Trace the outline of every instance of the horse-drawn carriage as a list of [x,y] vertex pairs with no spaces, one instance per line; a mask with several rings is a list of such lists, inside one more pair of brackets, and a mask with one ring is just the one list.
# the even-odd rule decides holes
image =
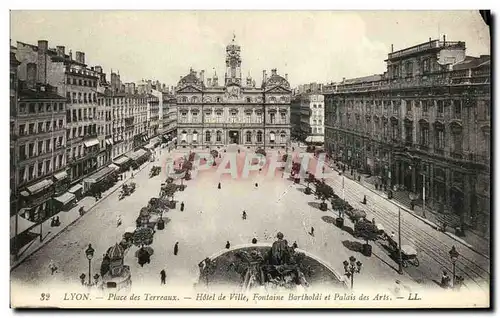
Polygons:
[[120,200],[127,196],[131,194],[135,191],[136,185],[134,182],[132,182],[128,184],[123,184],[120,193],[119,198]]
[[[402,266],[406,268],[409,264],[417,267],[419,266],[419,261],[417,256],[418,254],[415,248],[411,246],[407,245],[401,245],[401,258]],[[386,237],[388,243],[388,247],[390,251],[390,257],[394,260],[399,263],[400,260],[399,255],[399,249],[398,244],[391,235]]]
[[149,176],[151,178],[160,174],[161,170],[161,167],[159,166],[153,166],[150,171]]

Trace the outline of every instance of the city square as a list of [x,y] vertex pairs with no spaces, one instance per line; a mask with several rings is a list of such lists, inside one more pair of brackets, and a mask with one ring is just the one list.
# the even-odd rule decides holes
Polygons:
[[[481,306],[490,297],[491,267],[491,61],[487,26],[490,11],[443,12],[426,21],[403,19],[396,13],[380,13],[386,21],[381,24],[374,16],[362,12],[343,15],[334,12],[300,13],[237,13],[209,12],[194,16],[165,12],[157,14],[130,11],[119,15],[174,31],[178,25],[190,25],[192,38],[175,32],[160,40],[128,24],[123,26],[129,34],[150,39],[151,49],[112,37],[113,25],[103,30],[96,21],[91,30],[99,40],[61,40],[47,24],[40,23],[41,33],[17,27],[31,20],[29,12],[14,12],[10,53],[10,249],[11,287],[16,296],[38,289],[57,290],[65,287],[64,300],[83,300],[100,293],[99,299],[114,301],[135,300],[134,291],[144,291],[147,302],[215,301],[215,291],[229,291],[231,299],[268,303],[288,299],[294,306],[302,302],[359,300],[356,292],[371,291],[377,301],[401,300],[414,301],[425,292],[430,305],[435,295],[453,295],[450,305],[464,295],[473,295],[464,306]],[[361,33],[353,33],[357,40],[340,33],[328,48],[318,50],[315,44],[324,41],[318,29],[333,29],[339,23],[359,23]],[[392,28],[401,23],[420,27],[421,34],[409,34],[405,41],[377,29],[382,25]],[[479,27],[480,38],[457,26],[456,15]],[[270,25],[278,31],[286,20],[302,21],[287,33],[266,34]],[[120,20],[109,12],[96,12],[94,17],[82,12],[75,19]],[[447,25],[436,37],[429,37],[437,19]],[[57,22],[62,17],[56,12],[39,14]],[[308,24],[321,26],[310,32],[296,26]],[[373,42],[369,49],[356,43],[368,39]],[[262,27],[262,38],[247,30]],[[41,301],[48,300],[49,291],[42,291]],[[122,47],[117,57],[111,47]],[[410,17],[429,17],[414,12]]]

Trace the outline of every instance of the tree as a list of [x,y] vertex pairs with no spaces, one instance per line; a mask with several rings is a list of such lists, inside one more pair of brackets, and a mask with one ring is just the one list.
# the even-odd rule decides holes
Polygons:
[[365,219],[363,219],[355,223],[355,228],[354,228],[356,236],[357,236],[365,240],[366,243],[363,246],[363,254],[366,256],[371,256],[371,251],[372,249],[370,245],[369,246],[369,241],[375,241],[377,238],[377,229],[375,225],[371,222]]
[[175,192],[179,189],[175,183],[169,183],[163,187],[163,192],[166,197],[172,199],[169,201],[173,201]]
[[136,246],[141,247],[145,245],[149,245],[152,244],[153,240],[153,229],[152,229],[148,227],[143,227],[141,228],[137,228],[137,229],[134,233],[133,240],[133,244]]
[[317,182],[316,185],[316,195],[318,199],[322,200],[320,207],[321,210],[326,211],[327,209],[327,205],[325,201],[328,200],[334,196],[334,191],[332,187],[327,184],[323,182]]
[[195,154],[194,152],[190,152],[189,156],[187,161],[192,162],[193,162],[195,158]]
[[218,157],[218,151],[214,149],[210,151],[210,153],[214,159]]
[[183,165],[182,166],[182,170],[187,172],[188,171],[192,170],[193,165],[192,161],[184,161]]

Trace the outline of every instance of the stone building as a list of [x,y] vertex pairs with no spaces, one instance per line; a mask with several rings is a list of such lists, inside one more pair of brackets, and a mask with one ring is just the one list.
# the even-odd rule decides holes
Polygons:
[[263,72],[263,80],[261,86],[257,87],[255,81],[248,75],[246,79],[242,78],[240,47],[233,38],[232,42],[226,47],[226,69],[224,83],[220,84],[216,73],[210,78],[205,79],[205,74],[203,70],[198,73],[191,69],[188,75],[181,78],[176,87],[177,107],[177,139],[178,147],[185,148],[208,148],[215,147],[219,148],[231,143],[241,144],[247,147],[284,148],[289,145],[290,135],[290,103],[291,91],[287,76],[283,77],[277,74],[277,70],[273,69],[270,76]]
[[160,106],[159,102],[160,98],[150,93],[147,96],[147,135],[148,139],[155,137],[159,134],[159,118]]
[[480,229],[484,234],[489,230],[490,208],[491,100],[490,83],[491,71],[490,56],[471,57],[465,55],[465,42],[452,42],[444,40],[433,40],[388,54],[387,70],[384,74],[343,81],[335,85],[335,90],[325,94],[326,151],[334,158],[379,178],[378,183],[394,189],[402,189],[419,194],[421,200],[425,184],[426,207],[442,213],[451,213],[446,218],[454,223]]
[[324,142],[324,96],[320,94],[303,93],[294,96],[291,103],[292,136],[297,139],[308,143],[321,144]]

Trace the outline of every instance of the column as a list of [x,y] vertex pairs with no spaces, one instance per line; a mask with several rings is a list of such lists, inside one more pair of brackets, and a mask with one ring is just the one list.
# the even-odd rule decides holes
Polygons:
[[464,173],[464,177],[463,194],[464,195],[463,202],[463,211],[462,209],[464,223],[468,224],[469,226],[471,223],[471,209],[472,211],[471,202],[471,197],[472,191],[471,186],[473,183],[472,176],[470,175],[465,175]]
[[412,176],[411,180],[412,184],[412,188],[411,191],[415,193],[416,191],[416,176],[417,168],[415,163],[412,163],[412,171],[411,169]]
[[450,196],[451,182],[451,172],[449,168],[446,168],[445,171],[445,205],[447,209],[450,209],[449,204],[450,206],[451,200]]

